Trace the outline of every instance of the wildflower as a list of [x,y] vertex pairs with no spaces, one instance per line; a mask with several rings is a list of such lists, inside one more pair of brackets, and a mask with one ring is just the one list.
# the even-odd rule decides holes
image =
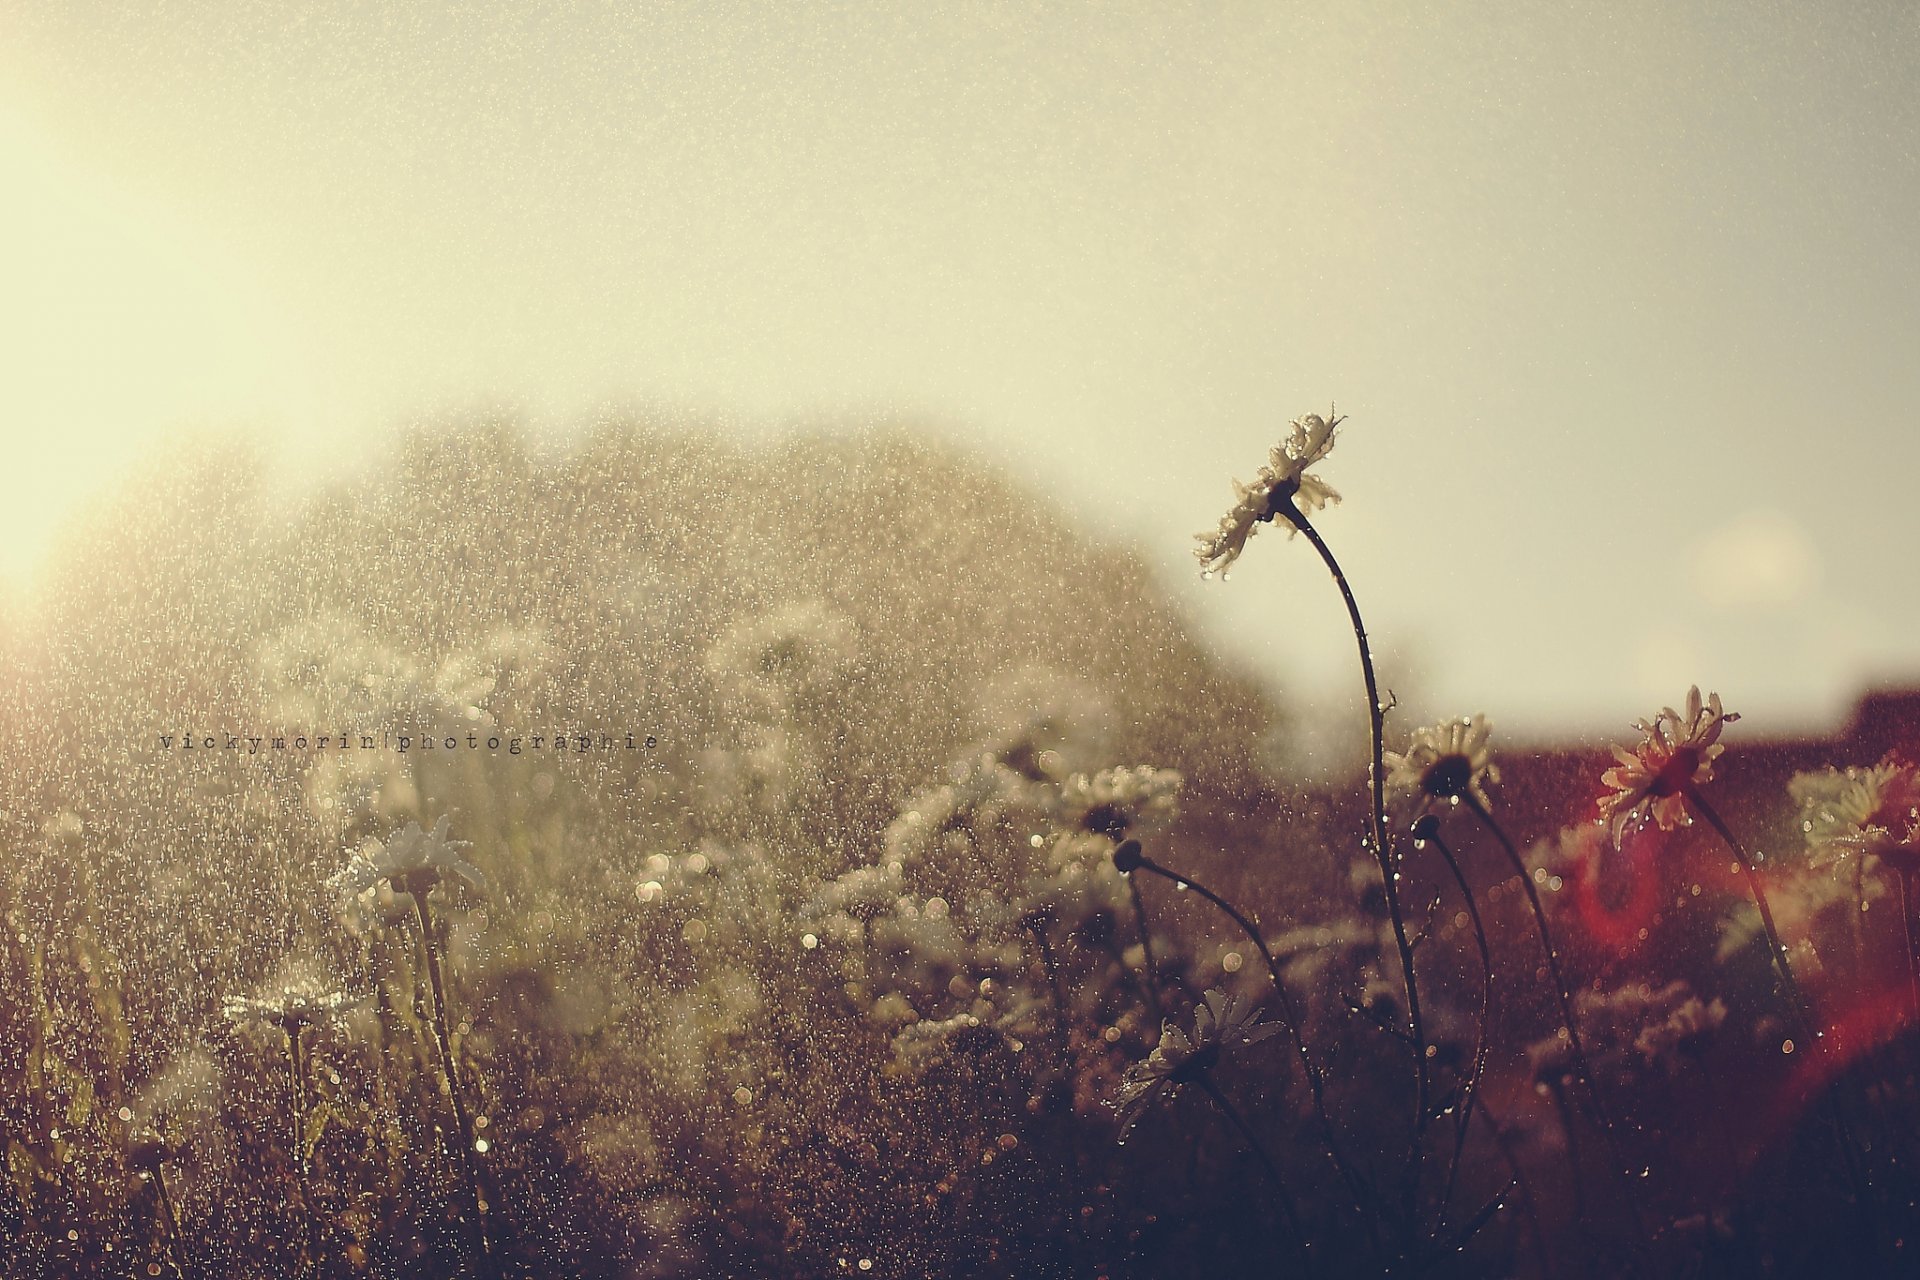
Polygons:
[[1689,690],[1685,715],[1666,707],[1654,720],[1635,722],[1644,739],[1632,752],[1615,746],[1618,765],[1604,772],[1602,782],[1614,791],[1600,801],[1599,821],[1609,825],[1617,848],[1629,822],[1650,813],[1663,831],[1691,824],[1686,802],[1699,786],[1712,779],[1712,764],[1725,748],[1718,741],[1724,725],[1739,720],[1739,715],[1724,712],[1717,692],[1703,705],[1699,688],[1695,686]]
[[897,859],[883,863],[856,868],[823,885],[802,908],[799,914],[802,920],[812,921],[843,914],[855,920],[871,920],[894,907],[905,892],[902,863]]
[[1109,920],[1125,903],[1125,882],[1111,861],[1095,863],[1068,862],[1049,875],[1030,877],[1017,903],[1022,919],[1044,926],[1057,923],[1076,931],[1097,920]]
[[1233,482],[1237,498],[1215,532],[1196,535],[1200,545],[1195,551],[1205,576],[1228,569],[1241,553],[1255,526],[1293,510],[1308,516],[1327,505],[1340,501],[1340,495],[1319,478],[1305,473],[1308,467],[1324,458],[1334,443],[1336,429],[1343,419],[1310,414],[1291,423],[1289,437],[1274,446],[1252,485]]
[[1147,1059],[1128,1068],[1112,1104],[1121,1123],[1120,1135],[1123,1140],[1139,1120],[1160,1098],[1172,1098],[1184,1085],[1198,1079],[1228,1052],[1257,1043],[1282,1032],[1281,1024],[1257,1022],[1258,1005],[1244,1002],[1216,987],[1206,992],[1203,1003],[1195,1009],[1194,1031],[1190,1037],[1170,1020],[1164,1023],[1160,1040]]
[[[1595,1065],[1628,1084],[1652,1071],[1671,1077],[1699,1058],[1716,1030],[1725,1022],[1729,1011],[1721,999],[1703,1000],[1685,980],[1675,980],[1659,987],[1633,982],[1607,991],[1581,990],[1575,999]],[[1538,1040],[1526,1049],[1535,1080],[1549,1083],[1577,1074],[1570,1040],[1557,1034]]]
[[912,796],[885,830],[883,840],[887,857],[912,868],[958,862],[969,858],[978,842],[1004,825],[1010,812],[1039,807],[1039,790],[1033,782],[992,755],[984,753],[955,765],[948,783]]
[[1489,756],[1490,727],[1485,715],[1476,715],[1414,730],[1405,753],[1386,752],[1382,758],[1389,772],[1386,785],[1422,813],[1450,806],[1465,797],[1483,809],[1489,806],[1486,786],[1499,781],[1499,773]]
[[134,1172],[150,1177],[159,1173],[164,1162],[176,1159],[179,1154],[178,1148],[157,1131],[147,1127],[139,1127],[129,1131],[126,1137],[125,1160],[127,1167]]
[[1161,823],[1172,818],[1184,779],[1178,771],[1141,766],[1106,769],[1094,775],[1075,774],[1061,787],[1056,817],[1064,827],[1119,840],[1137,825]]
[[450,872],[485,892],[486,880],[480,871],[460,857],[458,851],[470,847],[470,842],[450,840],[447,836],[449,818],[443,814],[430,833],[423,830],[417,822],[410,822],[403,830],[389,837],[371,854],[357,850],[347,866],[328,880],[330,888],[350,899],[356,899],[385,883],[407,893],[424,892]]
[[1829,769],[1796,775],[1789,784],[1789,793],[1801,805],[1802,823],[1814,866],[1827,865],[1858,857],[1870,870],[1869,860],[1887,860],[1902,870],[1920,869],[1920,770],[1890,755],[1872,768]]
[[859,653],[854,623],[832,611],[823,600],[789,602],[767,614],[743,618],[715,643],[706,656],[706,667],[729,694],[762,711],[775,713],[797,709],[800,704],[828,697],[849,677]]
[[340,991],[324,991],[296,981],[254,996],[230,996],[223,1002],[222,1009],[226,1018],[237,1027],[252,1024],[270,1025],[295,1036],[302,1028],[332,1021],[347,1010],[364,1003],[368,997]]

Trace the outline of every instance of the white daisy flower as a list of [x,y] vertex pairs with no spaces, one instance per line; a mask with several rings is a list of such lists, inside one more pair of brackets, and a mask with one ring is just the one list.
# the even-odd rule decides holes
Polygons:
[[1789,784],[1789,793],[1801,806],[1802,825],[1815,867],[1854,858],[1890,859],[1911,869],[1920,864],[1920,769],[1891,757],[1870,768],[1829,769],[1796,775]]
[[1689,690],[1685,715],[1668,707],[1652,720],[1635,722],[1644,739],[1634,750],[1613,748],[1618,764],[1604,773],[1601,781],[1614,791],[1600,800],[1599,821],[1609,826],[1617,848],[1630,822],[1650,814],[1663,831],[1691,824],[1686,800],[1697,788],[1713,779],[1712,764],[1725,749],[1718,741],[1724,726],[1739,719],[1739,715],[1725,712],[1717,692],[1703,704],[1698,685]]
[[1382,759],[1388,770],[1387,785],[1399,800],[1415,812],[1443,811],[1463,797],[1469,797],[1484,809],[1490,805],[1485,787],[1499,781],[1499,771],[1490,759],[1490,724],[1484,715],[1477,714],[1414,730],[1405,753],[1385,752]]
[[1326,456],[1334,442],[1337,427],[1344,419],[1310,414],[1291,423],[1288,438],[1275,445],[1252,485],[1234,481],[1236,500],[1215,532],[1196,535],[1200,545],[1195,551],[1205,576],[1224,571],[1238,558],[1255,527],[1295,508],[1306,517],[1341,499],[1339,493],[1306,469]]
[[1176,770],[1142,766],[1110,768],[1091,775],[1082,773],[1073,775],[1060,789],[1056,818],[1062,826],[1119,839],[1139,824],[1156,825],[1171,820],[1176,811],[1178,794],[1185,783],[1182,775]]
[[230,996],[222,1004],[224,1016],[236,1026],[255,1024],[271,1025],[292,1035],[305,1026],[320,1025],[334,1020],[347,1010],[365,1003],[368,997],[336,990],[326,991],[296,983],[264,991],[256,996]]
[[449,818],[444,814],[429,833],[414,821],[376,847],[372,854],[356,850],[347,866],[328,880],[329,887],[352,901],[385,883],[404,893],[424,892],[451,873],[483,892],[488,888],[481,871],[460,857],[458,851],[471,847],[469,842],[448,839]]
[[1217,987],[1206,992],[1203,1003],[1195,1009],[1194,1030],[1191,1037],[1170,1020],[1164,1023],[1160,1040],[1148,1058],[1129,1067],[1112,1102],[1121,1125],[1120,1136],[1124,1140],[1138,1121],[1159,1100],[1175,1096],[1184,1085],[1198,1079],[1226,1053],[1268,1039],[1282,1031],[1281,1024],[1258,1022],[1258,1004],[1244,1002]]

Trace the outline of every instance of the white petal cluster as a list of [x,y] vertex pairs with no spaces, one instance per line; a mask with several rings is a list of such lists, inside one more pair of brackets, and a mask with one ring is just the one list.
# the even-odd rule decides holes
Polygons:
[[1234,481],[1235,502],[1214,532],[1196,535],[1199,545],[1196,551],[1204,576],[1226,571],[1239,556],[1257,525],[1283,514],[1286,503],[1309,517],[1326,506],[1340,501],[1340,494],[1306,469],[1324,458],[1333,446],[1337,427],[1343,419],[1310,414],[1291,423],[1288,436],[1271,449],[1268,460],[1250,485]]
[[485,892],[487,885],[482,872],[459,856],[459,851],[470,847],[469,842],[448,839],[449,818],[443,815],[429,833],[413,821],[369,852],[356,850],[347,866],[328,880],[329,887],[346,898],[357,899],[384,884],[399,887],[399,881],[422,876],[436,883],[450,874]]
[[1617,847],[1631,822],[1650,814],[1662,830],[1673,830],[1692,821],[1686,802],[1689,793],[1713,779],[1713,763],[1725,749],[1719,742],[1723,726],[1739,719],[1739,715],[1724,712],[1719,694],[1713,693],[1704,703],[1698,685],[1690,688],[1684,715],[1669,706],[1653,719],[1635,722],[1644,739],[1635,749],[1613,748],[1618,764],[1604,773],[1601,781],[1613,791],[1600,801],[1600,820],[1609,826]]
[[234,1025],[265,1024],[293,1033],[302,1027],[325,1024],[336,1019],[347,1010],[364,1003],[368,997],[337,990],[322,990],[306,984],[294,983],[265,990],[254,996],[230,996],[222,1004],[223,1015]]
[[[1707,1042],[1728,1016],[1728,1008],[1720,998],[1702,999],[1685,980],[1675,980],[1657,988],[1647,983],[1631,983],[1607,990],[1581,990],[1574,999],[1593,1065],[1626,1082],[1650,1072],[1672,1075],[1699,1058]],[[1576,1071],[1569,1039],[1554,1034],[1534,1043],[1526,1050],[1536,1079],[1543,1081],[1563,1079]]]
[[1895,860],[1910,869],[1920,864],[1920,769],[1891,757],[1870,768],[1827,769],[1796,775],[1789,784],[1789,794],[1799,803],[1812,865],[1819,866],[1862,860]]
[[1499,781],[1499,771],[1490,758],[1490,724],[1484,715],[1477,714],[1414,730],[1405,753],[1386,752],[1382,758],[1388,770],[1387,785],[1403,805],[1421,811],[1444,809],[1462,797],[1470,797],[1483,808],[1489,805],[1486,787]]
[[1194,1030],[1190,1036],[1169,1019],[1163,1026],[1160,1040],[1148,1058],[1129,1067],[1112,1102],[1118,1116],[1123,1139],[1158,1100],[1171,1097],[1225,1054],[1280,1034],[1281,1024],[1258,1022],[1258,1004],[1244,1001],[1216,987],[1207,991],[1194,1016]]

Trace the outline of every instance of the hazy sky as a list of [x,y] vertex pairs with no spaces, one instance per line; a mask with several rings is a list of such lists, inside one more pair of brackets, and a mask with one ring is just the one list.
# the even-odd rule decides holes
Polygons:
[[1352,419],[1324,473],[1348,498],[1322,522],[1361,592],[1395,682],[1444,711],[1484,708],[1509,727],[1616,726],[1701,682],[1772,725],[1833,717],[1862,681],[1920,678],[1920,423],[1920,11],[1908,3],[1563,5],[742,6],[14,3],[0,9],[0,325],[0,578],[23,583],[61,516],[184,425],[270,433],[308,471],[418,413],[499,401],[562,425],[618,399],[707,409],[746,422],[894,412],[988,447],[1081,518],[1139,539],[1218,636],[1309,707],[1351,709],[1351,637],[1306,545],[1265,533],[1229,582],[1200,583],[1189,551],[1291,416],[1335,402]]

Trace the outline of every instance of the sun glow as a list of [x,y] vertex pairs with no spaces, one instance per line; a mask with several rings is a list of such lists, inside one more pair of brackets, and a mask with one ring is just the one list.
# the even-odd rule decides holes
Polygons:
[[307,359],[272,299],[235,255],[174,221],[164,207],[111,185],[66,157],[54,141],[19,117],[0,110],[0,171],[7,175],[8,197],[0,206],[0,397],[9,463],[0,477],[0,583],[10,594],[28,587],[71,511],[118,482],[129,469],[185,433],[273,423],[293,425],[312,401]]

